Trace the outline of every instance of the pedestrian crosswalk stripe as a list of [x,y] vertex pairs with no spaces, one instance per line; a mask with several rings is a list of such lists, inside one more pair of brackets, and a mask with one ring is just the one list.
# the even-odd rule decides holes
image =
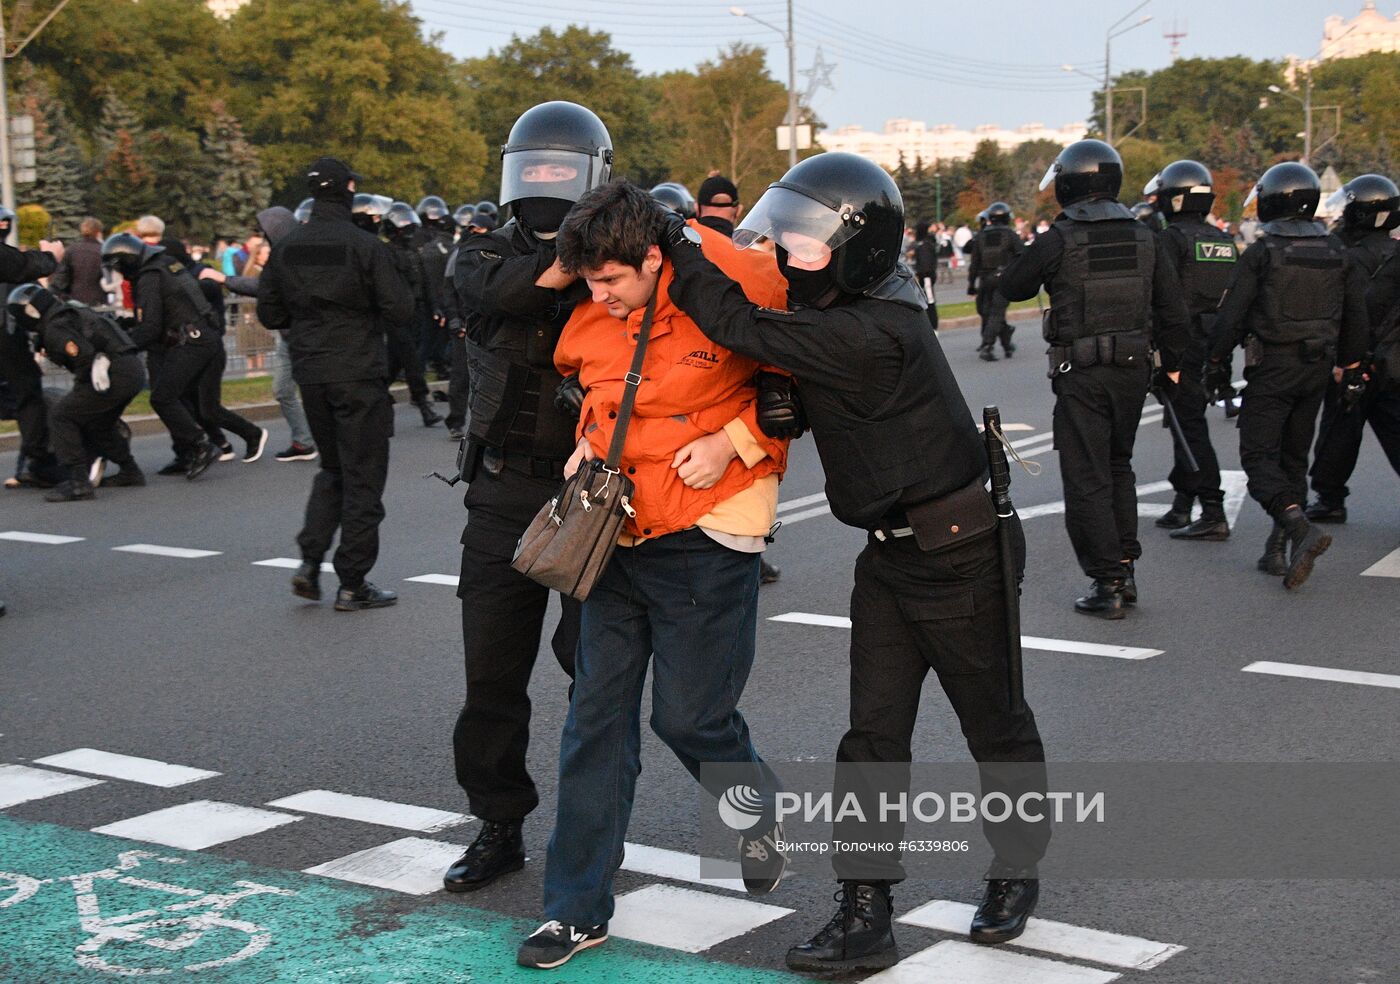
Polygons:
[[418,576],[406,578],[405,581],[410,582],[431,584],[457,587],[459,584],[459,576],[447,574],[426,574]]
[[0,809],[101,784],[102,780],[88,778],[19,765],[0,764]]
[[692,854],[628,842],[624,845],[624,858],[621,866],[624,870],[740,892],[745,890],[738,861],[726,862],[710,859],[704,863],[706,877],[702,877],[700,856]]
[[691,953],[700,953],[718,944],[791,914],[794,910],[777,906],[666,885],[651,885],[617,898],[615,912],[609,923],[609,935]]
[[61,535],[11,530],[0,532],[0,540],[50,545],[60,545],[83,541],[84,537]]
[[1011,982],[1033,982],[1037,984],[1106,984],[1121,977],[1120,973],[1039,958],[1005,950],[956,941],[943,941],[904,959],[894,966],[865,979],[865,984],[928,984],[933,981],[946,981],[958,984],[1007,984]]
[[431,833],[461,825],[473,819],[470,815],[324,790],[310,790],[268,802],[266,806],[299,812],[359,821],[407,830]]
[[153,544],[138,543],[114,547],[113,551],[186,559],[196,559],[221,555],[221,551],[207,550],[157,545]]
[[814,508],[793,513],[787,513],[779,514],[777,518],[782,525],[790,525],[802,521],[827,515],[831,513],[830,505],[822,505]]
[[[1010,944],[1073,959],[1128,969],[1145,970],[1156,967],[1186,948],[1180,945],[1170,944],[1032,917],[1027,923],[1024,933]],[[966,933],[976,910],[975,906],[948,900],[934,900],[900,917],[897,922],[957,934]]]
[[[1132,647],[1038,637],[1022,635],[1021,642],[1024,648],[1050,652],[1057,652],[1135,660],[1142,660],[1165,654],[1159,649]],[[825,627],[850,629],[852,621],[847,617],[799,612],[791,612],[770,617],[768,621],[815,625]]]
[[1400,548],[1389,554],[1373,565],[1362,572],[1362,576],[1400,578]]
[[[303,562],[295,558],[271,558],[269,559],[251,562],[253,566],[261,566],[285,569],[298,569]],[[334,573],[334,566],[329,562],[321,562],[320,567],[321,573]]]
[[93,832],[189,850],[200,850],[276,828],[303,819],[297,816],[228,803],[201,800],[175,806],[93,828]]
[[1243,667],[1243,672],[1355,684],[1387,688],[1400,689],[1400,675],[1397,675],[1267,661],[1258,661]]
[[420,838],[404,838],[364,850],[305,869],[304,873],[416,895],[425,895],[443,888],[443,872],[466,850],[465,846]]
[[79,748],[70,751],[37,759],[36,764],[167,788],[171,788],[219,776],[218,772],[198,769],[145,758],[115,753],[89,748]]
[[810,495],[801,497],[796,499],[780,502],[777,508],[778,514],[818,503],[823,503],[827,500],[825,493],[817,493]]

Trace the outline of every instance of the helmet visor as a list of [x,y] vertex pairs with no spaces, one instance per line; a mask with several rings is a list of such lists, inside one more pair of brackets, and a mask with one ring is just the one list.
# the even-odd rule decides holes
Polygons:
[[1051,163],[1040,182],[1038,186],[1038,191],[1043,191],[1052,185],[1061,168],[1061,163],[1057,160]]
[[1319,212],[1328,216],[1340,215],[1348,202],[1350,196],[1345,188],[1341,188],[1327,198]]
[[1257,183],[1252,189],[1242,206],[1242,211],[1246,211],[1257,202],[1259,195],[1259,187]]
[[1160,172],[1151,178],[1143,188],[1143,197],[1149,199],[1158,194],[1161,189],[1161,176]]
[[574,202],[595,185],[594,176],[599,159],[576,151],[548,149],[531,149],[506,153],[503,157],[501,202],[508,203],[528,198],[553,198]]
[[771,239],[794,257],[806,263],[818,262],[854,236],[860,230],[855,224],[844,220],[839,213],[826,205],[790,189],[774,187],[765,192],[734,232],[733,241],[736,248],[747,249],[764,236]]

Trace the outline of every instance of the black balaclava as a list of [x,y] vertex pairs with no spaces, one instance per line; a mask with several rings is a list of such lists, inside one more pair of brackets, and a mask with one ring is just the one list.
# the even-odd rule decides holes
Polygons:
[[776,250],[778,267],[788,282],[788,295],[791,302],[806,307],[823,307],[832,300],[837,289],[833,278],[834,254],[826,266],[819,270],[806,270],[791,266],[788,262],[788,252],[779,246]]
[[514,212],[526,228],[535,233],[553,233],[557,231],[574,203],[567,200],[555,198],[534,197],[517,200],[513,205]]

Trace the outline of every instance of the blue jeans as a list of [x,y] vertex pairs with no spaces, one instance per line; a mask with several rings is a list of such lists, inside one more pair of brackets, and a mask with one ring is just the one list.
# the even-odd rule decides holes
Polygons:
[[290,352],[284,333],[275,331],[276,347],[273,365],[273,393],[291,430],[291,440],[302,447],[314,448],[315,444],[297,386],[292,377]]
[[561,739],[556,826],[549,845],[544,884],[545,917],[574,925],[598,925],[613,915],[612,879],[620,864],[640,766],[640,722],[642,694],[649,664],[653,664],[651,728],[698,781],[701,762],[755,763],[755,788],[772,788],[771,775],[753,747],[746,723],[737,706],[754,659],[760,554],[745,554],[723,547],[695,528],[618,550],[583,606],[574,692]]

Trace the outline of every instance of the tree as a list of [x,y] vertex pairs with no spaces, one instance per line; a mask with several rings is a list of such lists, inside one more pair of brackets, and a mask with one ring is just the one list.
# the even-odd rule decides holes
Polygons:
[[53,221],[53,235],[65,238],[76,236],[80,220],[89,212],[90,174],[75,132],[62,103],[54,98],[46,82],[31,72],[24,81],[18,103],[18,110],[34,119],[36,181],[16,187],[20,198],[43,205]]
[[1117,148],[1124,162],[1124,175],[1119,200],[1130,205],[1142,200],[1145,185],[1167,165],[1179,157],[1168,148],[1148,140],[1129,137],[1119,142]]
[[211,107],[211,118],[206,122],[202,147],[204,156],[210,166],[212,182],[210,201],[212,217],[221,229],[241,227],[248,224],[256,213],[267,205],[270,197],[270,189],[262,174],[261,166],[257,153],[247,140],[238,120],[230,114],[222,101],[216,101]]
[[159,203],[154,189],[155,175],[148,159],[145,130],[130,108],[114,92],[109,91],[104,98],[100,124],[96,136],[97,154],[94,166],[93,181],[95,208],[108,225],[153,210]]
[[957,199],[959,214],[965,221],[969,221],[978,213],[994,201],[1009,197],[1013,182],[1013,174],[1009,161],[995,141],[988,139],[979,142],[966,165],[966,176],[963,189]]

